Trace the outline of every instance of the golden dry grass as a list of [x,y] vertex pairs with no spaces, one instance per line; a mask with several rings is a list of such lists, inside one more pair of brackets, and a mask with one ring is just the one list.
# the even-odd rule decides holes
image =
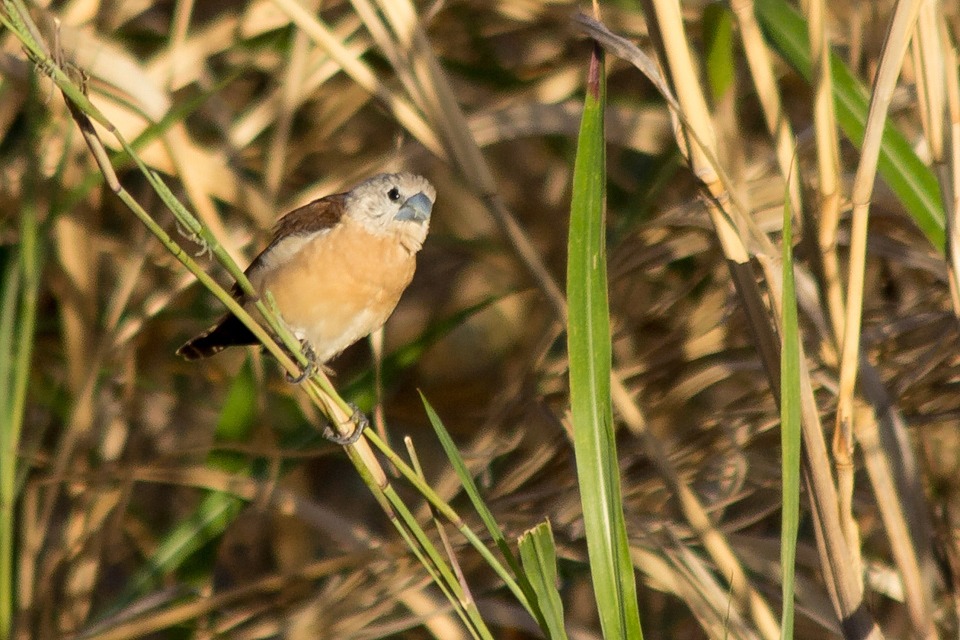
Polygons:
[[[383,412],[395,446],[410,433],[434,489],[460,508],[467,503],[434,440],[416,390],[421,389],[454,434],[510,539],[548,516],[561,554],[561,587],[571,638],[599,637],[568,425],[567,363],[560,320],[574,149],[589,45],[570,20],[578,4],[550,1],[418,3],[423,38],[389,30],[414,17],[402,11],[365,14],[365,2],[90,2],[32,8],[46,41],[85,75],[90,98],[130,141],[149,132],[140,152],[243,266],[264,245],[276,215],[379,171],[403,168],[427,175],[440,193],[416,277],[387,326],[386,353],[405,348],[406,360],[387,360]],[[39,215],[43,268],[24,423],[17,459],[15,638],[79,637],[468,637],[448,604],[413,559],[340,451],[312,436],[317,413],[298,390],[283,383],[271,358],[239,350],[202,363],[183,363],[172,354],[182,341],[221,313],[219,306],[108,190],[60,96],[8,31],[1,32],[0,78],[0,267],[15,259],[25,209]],[[640,584],[641,616],[646,638],[766,637],[677,500],[678,486],[696,495],[746,574],[750,591],[779,613],[779,413],[725,255],[696,180],[677,150],[668,109],[635,68],[610,56],[608,124],[610,287],[614,366],[646,420],[647,435],[623,428],[619,441],[627,525]],[[950,261],[930,244],[885,184],[873,191],[864,286],[862,348],[871,367],[860,372],[881,423],[896,423],[907,440],[885,444],[896,477],[917,491],[898,498],[912,532],[929,625],[912,621],[882,499],[857,448],[852,505],[864,570],[864,603],[889,638],[956,634],[960,466],[959,331],[950,296]],[[734,75],[726,92],[710,104],[721,162],[759,229],[778,243],[786,185],[735,30]],[[815,91],[775,57],[776,89],[792,126],[807,216],[823,212],[817,189],[830,177],[815,142]],[[797,563],[797,638],[842,637],[804,498]],[[891,5],[830,4],[825,29],[830,42],[861,78],[874,77]],[[535,624],[463,541],[452,536],[473,595],[497,638],[538,637]],[[832,432],[840,373],[830,310],[801,315],[809,369],[821,419]],[[894,99],[891,118],[932,165],[916,88],[923,66],[908,56]],[[361,342],[333,363],[336,387],[365,406],[372,405],[368,347]],[[845,140],[840,147],[838,261],[845,275],[850,251],[850,193],[860,154]],[[199,254],[141,175],[118,157],[119,179],[183,247]],[[604,23],[652,52],[645,15],[630,8],[604,7]],[[799,231],[798,259],[825,292],[815,225]],[[705,52],[704,6],[690,4],[683,15],[693,51]],[[177,547],[187,557],[158,576],[145,578],[157,551]],[[958,10],[943,2],[944,30],[958,40]],[[216,514],[199,521],[219,491]],[[226,273],[201,254],[222,284]],[[951,195],[947,161],[939,176]]]

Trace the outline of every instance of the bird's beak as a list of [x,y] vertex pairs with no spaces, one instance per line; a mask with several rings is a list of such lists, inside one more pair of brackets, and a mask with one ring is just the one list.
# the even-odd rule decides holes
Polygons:
[[394,218],[400,220],[416,221],[422,223],[430,218],[433,202],[422,191],[407,199]]

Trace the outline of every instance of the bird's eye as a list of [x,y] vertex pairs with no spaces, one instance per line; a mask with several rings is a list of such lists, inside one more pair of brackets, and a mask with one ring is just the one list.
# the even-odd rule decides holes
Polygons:
[[400,199],[401,195],[399,190],[397,187],[393,187],[386,193],[391,201],[396,202]]

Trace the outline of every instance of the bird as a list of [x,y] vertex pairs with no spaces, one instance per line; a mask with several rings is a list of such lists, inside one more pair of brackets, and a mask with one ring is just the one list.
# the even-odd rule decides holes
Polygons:
[[[376,174],[347,191],[317,199],[284,215],[275,225],[272,240],[244,272],[260,296],[269,290],[284,323],[302,344],[311,363],[301,377],[290,381],[301,382],[311,371],[310,366],[321,366],[359,340],[384,326],[414,274],[417,256],[427,236],[436,190],[426,178],[408,172]],[[212,326],[183,344],[176,353],[187,360],[196,360],[212,356],[229,347],[258,344],[258,338],[235,316],[228,312]],[[250,312],[258,299],[244,294],[236,284],[231,293]]]

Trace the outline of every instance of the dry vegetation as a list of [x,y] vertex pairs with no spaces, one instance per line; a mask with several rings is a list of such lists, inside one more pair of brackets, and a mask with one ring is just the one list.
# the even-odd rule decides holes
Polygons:
[[[471,512],[430,428],[416,389],[422,390],[456,438],[509,540],[548,517],[556,535],[567,624],[571,638],[599,638],[569,428],[566,344],[560,320],[573,163],[590,44],[570,19],[580,5],[550,0],[419,2],[419,20],[466,120],[451,111],[412,44],[390,49],[391,36],[365,3],[300,1],[106,2],[73,0],[31,6],[44,38],[106,116],[243,266],[263,246],[277,214],[381,171],[403,168],[427,175],[440,194],[416,277],[387,327],[381,409],[393,444],[412,436],[431,486],[466,515]],[[15,637],[456,638],[469,636],[348,463],[343,451],[315,435],[320,418],[301,391],[285,383],[270,356],[244,349],[189,365],[173,355],[178,345],[223,309],[108,189],[59,93],[6,29],[0,33],[0,262],[6,287],[12,286],[25,215],[37,218],[42,273],[16,466],[15,553]],[[625,510],[646,638],[770,638],[758,601],[780,617],[780,414],[700,186],[676,145],[668,109],[658,92],[633,66],[609,56],[608,240],[614,368],[645,417],[645,430],[622,428],[618,436]],[[852,547],[862,551],[864,605],[889,638],[956,636],[960,525],[960,355],[946,259],[911,219],[894,193],[878,180],[872,199],[864,291],[860,406],[876,406],[891,493],[864,466],[865,428],[854,458]],[[702,3],[686,3],[683,17],[693,52],[713,65],[707,78],[721,164],[759,229],[779,244],[786,186],[732,15]],[[825,283],[816,227],[826,205],[816,191],[829,177],[815,141],[815,90],[774,54],[772,67],[793,132],[805,210],[795,253],[808,283]],[[842,637],[805,493],[799,533],[796,638]],[[829,4],[826,31],[833,47],[861,79],[874,77],[893,6],[849,1]],[[537,627],[471,548],[450,532],[472,594],[496,638],[538,637]],[[837,404],[839,368],[830,308],[801,304],[801,325],[813,389],[829,443]],[[938,150],[918,97],[919,55],[907,56],[889,115],[928,165]],[[112,156],[121,183],[181,245],[227,286],[230,277],[182,230],[129,158]],[[376,394],[366,342],[332,362],[339,391],[371,412]],[[860,152],[844,138],[839,154],[839,265],[846,274],[851,238],[849,198]],[[653,54],[648,23],[638,9],[603,7],[604,24]],[[696,497],[747,582],[730,586],[731,573],[677,495]],[[894,543],[897,527],[880,508],[892,495],[914,537],[907,564]],[[957,4],[943,1],[935,13],[957,42]],[[904,604],[904,566],[915,567],[921,601]],[[15,325],[11,303],[3,301],[1,326]],[[948,164],[939,174],[951,199]]]

